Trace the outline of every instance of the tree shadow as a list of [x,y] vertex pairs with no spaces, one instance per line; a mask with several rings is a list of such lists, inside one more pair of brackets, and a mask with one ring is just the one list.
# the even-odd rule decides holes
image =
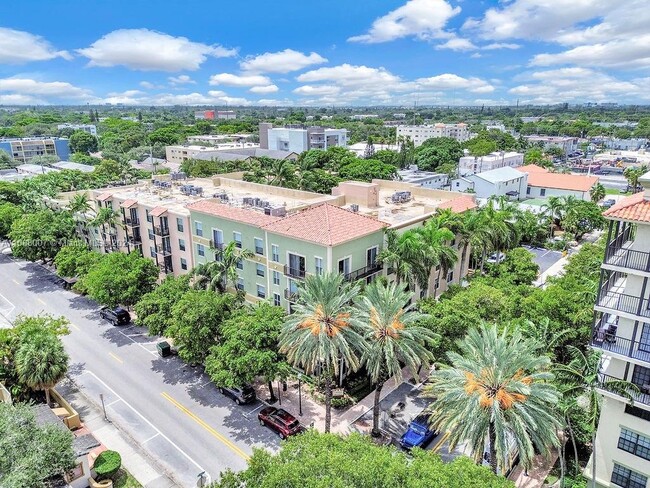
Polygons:
[[190,386],[194,386],[202,384],[210,380],[204,373],[202,366],[193,367],[187,364],[177,356],[163,358],[159,357],[152,361],[151,370],[162,375],[165,383],[170,385],[183,384]]

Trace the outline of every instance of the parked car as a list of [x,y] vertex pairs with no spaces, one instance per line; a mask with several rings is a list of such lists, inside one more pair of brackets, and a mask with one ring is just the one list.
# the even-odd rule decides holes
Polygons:
[[258,417],[260,425],[266,426],[278,434],[281,439],[284,439],[292,435],[295,435],[305,431],[305,429],[294,416],[282,409],[278,409],[274,407],[266,407],[259,412]]
[[254,389],[250,385],[246,385],[240,388],[236,387],[218,387],[218,389],[221,393],[235,401],[238,405],[250,403],[256,399],[256,395]]
[[607,199],[602,202],[601,206],[606,209],[609,208],[615,204],[617,202],[613,199]]
[[100,317],[111,322],[114,326],[128,324],[131,320],[130,314],[126,310],[121,307],[110,308],[105,306],[100,309]]
[[410,450],[415,447],[419,447],[423,448],[437,435],[436,431],[429,428],[428,421],[428,416],[425,414],[420,414],[413,420],[409,424],[406,431],[400,438],[400,444],[402,448]]
[[488,263],[492,264],[496,264],[500,263],[504,261],[506,257],[504,253],[498,252],[490,255],[486,261]]

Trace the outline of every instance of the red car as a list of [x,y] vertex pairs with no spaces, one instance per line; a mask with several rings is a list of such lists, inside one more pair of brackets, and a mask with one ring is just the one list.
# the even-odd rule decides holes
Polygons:
[[289,436],[297,434],[305,431],[305,429],[294,416],[284,410],[269,406],[261,410],[258,415],[260,425],[266,426],[277,433],[282,440]]

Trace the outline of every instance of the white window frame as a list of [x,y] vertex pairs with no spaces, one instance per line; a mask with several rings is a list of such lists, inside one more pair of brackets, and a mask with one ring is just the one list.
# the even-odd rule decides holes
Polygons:
[[366,265],[367,266],[369,265],[367,261],[368,259],[368,251],[370,251],[372,249],[376,249],[375,262],[376,262],[378,254],[379,254],[379,247],[377,244],[366,249],[365,257]]
[[349,269],[348,273],[351,273],[353,270],[352,259],[352,255],[347,255],[349,256],[345,256],[337,260],[337,265],[336,269],[338,273],[339,271],[339,266],[340,262],[345,260],[348,259],[349,259]]
[[[254,237],[254,254],[261,256],[264,256],[264,239],[259,237]],[[258,240],[261,241],[261,245],[260,248],[262,249],[262,253],[258,253],[257,250],[257,242]]]
[[[240,249],[243,248],[242,237],[242,236],[241,232],[235,231],[233,231],[233,240],[235,243],[235,247]],[[239,236],[239,240],[236,239],[236,236]],[[238,246],[237,247],[237,242],[240,245]]]
[[[262,299],[266,299],[268,294],[266,285],[258,283],[256,283],[256,297]],[[264,297],[259,296],[260,287],[263,288],[264,292]]]
[[[279,245],[271,243],[271,255],[270,257],[272,262],[280,262],[280,252]],[[277,250],[277,254],[273,252],[274,246]],[[277,260],[273,258],[275,257],[273,256],[277,256]]]
[[[280,286],[281,284],[281,274],[280,272],[276,270],[272,270],[272,279],[273,285]],[[277,283],[276,280],[276,276],[277,278]]]
[[[324,274],[325,270],[324,265],[324,260],[322,257],[318,256],[314,256],[314,270],[316,275],[323,274]],[[320,260],[320,271],[319,273],[319,268],[317,265],[317,260]]]
[[[193,230],[195,235],[199,237],[204,237],[203,232],[203,226],[201,221],[194,220],[194,228]],[[198,233],[199,228],[198,230],[197,223],[200,227],[201,234]]]
[[205,257],[205,246],[199,243],[197,243],[197,255],[203,257]]

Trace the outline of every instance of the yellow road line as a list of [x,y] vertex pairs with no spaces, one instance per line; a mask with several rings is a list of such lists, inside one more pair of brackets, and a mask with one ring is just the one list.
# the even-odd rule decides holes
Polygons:
[[107,353],[114,359],[120,363],[123,363],[123,360],[119,357],[111,352]]
[[45,306],[46,304],[42,299],[38,298],[35,299],[40,303]]
[[217,439],[229,448],[236,454],[246,460],[251,458],[237,446],[189,410],[165,392],[162,392],[161,395],[180,410],[197,423]]
[[432,450],[434,453],[440,450],[442,446],[449,437],[450,436],[450,432],[446,432],[438,442],[433,448]]

